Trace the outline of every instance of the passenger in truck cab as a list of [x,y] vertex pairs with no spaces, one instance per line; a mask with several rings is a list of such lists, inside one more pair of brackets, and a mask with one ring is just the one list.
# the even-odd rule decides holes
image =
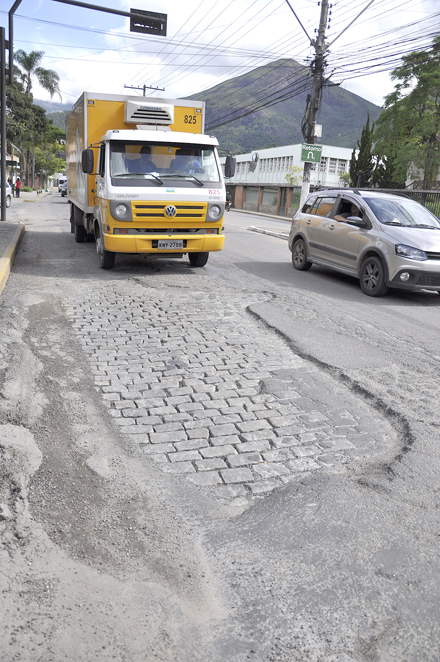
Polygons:
[[194,154],[194,150],[189,148],[181,148],[176,150],[175,158],[171,161],[170,168],[176,172],[185,173],[202,172],[202,167],[200,162]]
[[125,153],[125,168],[128,173],[139,174],[152,172],[158,169],[150,157],[151,149],[149,145],[143,145],[140,150],[139,155],[135,155],[135,159],[131,153],[129,156]]
[[152,161],[151,156],[151,149],[149,145],[143,145],[140,151],[141,172],[145,171],[146,173],[153,172],[157,170],[156,164]]

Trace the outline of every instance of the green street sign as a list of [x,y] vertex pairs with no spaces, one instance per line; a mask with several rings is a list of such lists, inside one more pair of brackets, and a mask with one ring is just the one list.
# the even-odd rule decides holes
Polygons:
[[301,161],[306,162],[316,163],[320,163],[321,159],[322,149],[322,145],[319,145],[303,143],[301,147]]

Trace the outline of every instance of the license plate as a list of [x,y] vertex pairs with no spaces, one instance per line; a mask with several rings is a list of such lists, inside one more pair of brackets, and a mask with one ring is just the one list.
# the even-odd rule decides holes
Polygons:
[[182,249],[183,247],[183,240],[158,240],[158,249],[165,250]]

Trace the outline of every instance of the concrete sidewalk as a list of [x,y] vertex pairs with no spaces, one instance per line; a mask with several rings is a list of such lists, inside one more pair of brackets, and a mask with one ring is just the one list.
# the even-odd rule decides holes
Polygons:
[[17,249],[23,235],[26,229],[24,224],[19,222],[8,222],[9,213],[11,209],[15,209],[17,205],[25,205],[37,201],[50,194],[50,191],[45,191],[38,195],[36,191],[30,192],[22,192],[20,198],[13,197],[11,207],[6,210],[6,221],[0,221],[0,293],[2,292],[6,284]]

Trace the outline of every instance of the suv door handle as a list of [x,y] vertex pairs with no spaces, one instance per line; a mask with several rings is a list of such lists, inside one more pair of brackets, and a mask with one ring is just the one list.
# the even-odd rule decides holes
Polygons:
[[311,221],[309,218],[306,222],[307,225],[310,225]]

